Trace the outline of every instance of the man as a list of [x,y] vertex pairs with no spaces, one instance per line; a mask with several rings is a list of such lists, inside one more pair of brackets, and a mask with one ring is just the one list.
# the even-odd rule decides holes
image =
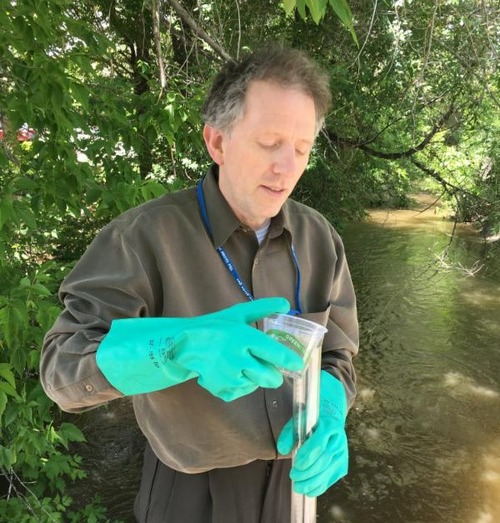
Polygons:
[[[327,78],[305,54],[296,50],[271,48],[249,55],[238,63],[227,65],[215,80],[204,107],[204,140],[214,165],[197,187],[167,195],[126,212],[102,230],[63,284],[59,293],[66,308],[46,336],[41,366],[42,381],[48,395],[66,411],[78,412],[126,395],[131,396],[137,420],[148,441],[140,490],[134,505],[138,522],[219,523],[277,523],[290,521],[291,477],[297,492],[317,497],[347,472],[347,441],[344,428],[346,413],[355,395],[355,378],[352,362],[358,343],[355,298],[341,240],[330,224],[317,212],[288,198],[306,167],[310,153],[329,106],[330,96]],[[327,327],[322,359],[320,420],[314,432],[302,446],[291,470],[291,384],[277,369],[300,370],[302,363],[295,353],[255,328],[265,316],[290,310]]]

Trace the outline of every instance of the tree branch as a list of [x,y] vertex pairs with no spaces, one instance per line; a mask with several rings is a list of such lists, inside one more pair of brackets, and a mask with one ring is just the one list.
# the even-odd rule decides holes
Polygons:
[[340,137],[333,132],[327,129],[326,132],[329,137],[338,143],[358,148],[371,155],[380,158],[390,160],[408,158],[421,151],[430,143],[432,139],[443,127],[455,109],[453,102],[444,115],[442,115],[430,131],[419,144],[404,151],[396,152],[385,152],[376,150],[368,146],[367,143],[370,143],[370,140],[364,141],[357,141],[352,139]]
[[168,0],[171,6],[181,20],[189,26],[194,33],[220,55],[223,59],[230,61],[234,61],[233,57],[221,46],[206,33],[196,22],[178,0]]
[[446,193],[453,195],[459,192],[465,192],[463,188],[458,187],[452,184],[447,181],[440,175],[437,172],[421,163],[420,161],[414,158],[410,158],[410,162],[413,164],[423,172],[437,181],[442,186]]
[[151,6],[152,12],[152,19],[153,33],[155,45],[158,64],[159,69],[160,85],[161,89],[160,96],[161,97],[165,91],[167,86],[167,82],[161,46],[160,17],[160,10],[161,0],[152,0]]

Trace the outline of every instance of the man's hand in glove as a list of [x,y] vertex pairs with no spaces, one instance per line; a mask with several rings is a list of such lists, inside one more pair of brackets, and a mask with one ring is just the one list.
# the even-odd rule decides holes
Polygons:
[[[313,497],[319,496],[341,478],[347,474],[348,466],[348,447],[345,429],[345,421],[347,413],[347,402],[344,388],[341,382],[325,371],[321,371],[320,390],[320,404],[319,417],[317,425],[311,434],[297,451],[290,474],[295,492]],[[285,455],[290,453],[293,449],[294,444],[293,433],[293,418],[284,427],[278,439],[277,446],[279,452]]]
[[284,379],[278,368],[296,371],[303,367],[302,359],[292,350],[286,347],[252,326],[252,323],[274,313],[287,313],[290,307],[289,302],[283,298],[265,298],[239,304],[217,312],[192,318],[138,318],[114,320],[110,330],[98,347],[96,357],[97,365],[111,384],[125,395],[154,392],[196,377],[199,384],[214,395],[226,401],[230,401],[251,393],[259,387],[278,388]]

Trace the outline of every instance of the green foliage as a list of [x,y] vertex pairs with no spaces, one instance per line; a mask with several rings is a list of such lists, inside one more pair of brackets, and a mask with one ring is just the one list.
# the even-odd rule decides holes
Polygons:
[[306,7],[316,25],[323,19],[326,13],[328,4],[330,6],[342,23],[349,31],[356,45],[359,45],[353,24],[353,19],[350,7],[346,0],[283,0],[283,6],[287,15],[291,15],[296,8],[302,19],[307,19],[307,14]]
[[41,498],[31,495],[12,498],[7,501],[0,499],[0,514],[5,521],[10,521],[18,523],[90,523],[109,522],[104,509],[99,498],[96,497],[93,501],[82,509],[78,510],[69,510],[73,502],[72,497],[61,495],[57,495],[52,498],[47,497]]
[[[70,506],[62,502],[66,481],[81,478],[84,474],[80,467],[80,458],[68,453],[70,441],[83,441],[84,437],[76,426],[66,423],[55,423],[52,404],[43,391],[37,377],[41,341],[44,333],[53,322],[59,311],[51,298],[52,293],[46,285],[47,273],[40,269],[31,271],[31,276],[19,277],[18,272],[4,266],[1,271],[2,277],[10,272],[11,279],[2,281],[3,294],[0,298],[0,418],[0,471],[9,484],[10,496],[0,501],[0,519],[7,521],[63,521],[57,514]],[[54,499],[43,496],[52,491]],[[17,517],[6,517],[13,514]]]
[[[83,441],[84,437],[75,425],[60,422],[51,402],[44,393],[38,379],[39,356],[44,334],[53,323],[60,310],[56,298],[59,282],[98,228],[116,214],[165,191],[154,178],[141,179],[142,151],[168,144],[177,128],[187,120],[186,111],[160,104],[150,88],[142,97],[134,95],[134,86],[129,79],[111,75],[110,70],[119,46],[108,33],[95,30],[99,12],[64,0],[11,2],[0,13],[0,48],[0,107],[4,136],[0,146],[0,366],[0,474],[9,486],[0,502],[0,520],[8,521],[105,521],[102,510],[92,506],[83,509],[84,517],[72,510],[72,500],[64,496],[66,483],[83,477],[80,458],[71,453],[71,442]],[[37,131],[37,140],[23,143],[16,141],[16,130],[26,122]],[[172,104],[177,96],[175,91],[168,95]]]

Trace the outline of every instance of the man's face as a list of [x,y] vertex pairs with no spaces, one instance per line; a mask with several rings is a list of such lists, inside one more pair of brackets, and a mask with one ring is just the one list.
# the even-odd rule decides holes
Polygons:
[[207,125],[204,130],[204,137],[210,154],[219,167],[219,186],[222,193],[239,219],[251,228],[256,229],[278,213],[305,170],[315,138],[316,122],[315,104],[312,98],[298,90],[281,87],[272,83],[261,81],[256,81],[251,83],[247,92],[243,117],[236,122],[229,133],[217,130]]

